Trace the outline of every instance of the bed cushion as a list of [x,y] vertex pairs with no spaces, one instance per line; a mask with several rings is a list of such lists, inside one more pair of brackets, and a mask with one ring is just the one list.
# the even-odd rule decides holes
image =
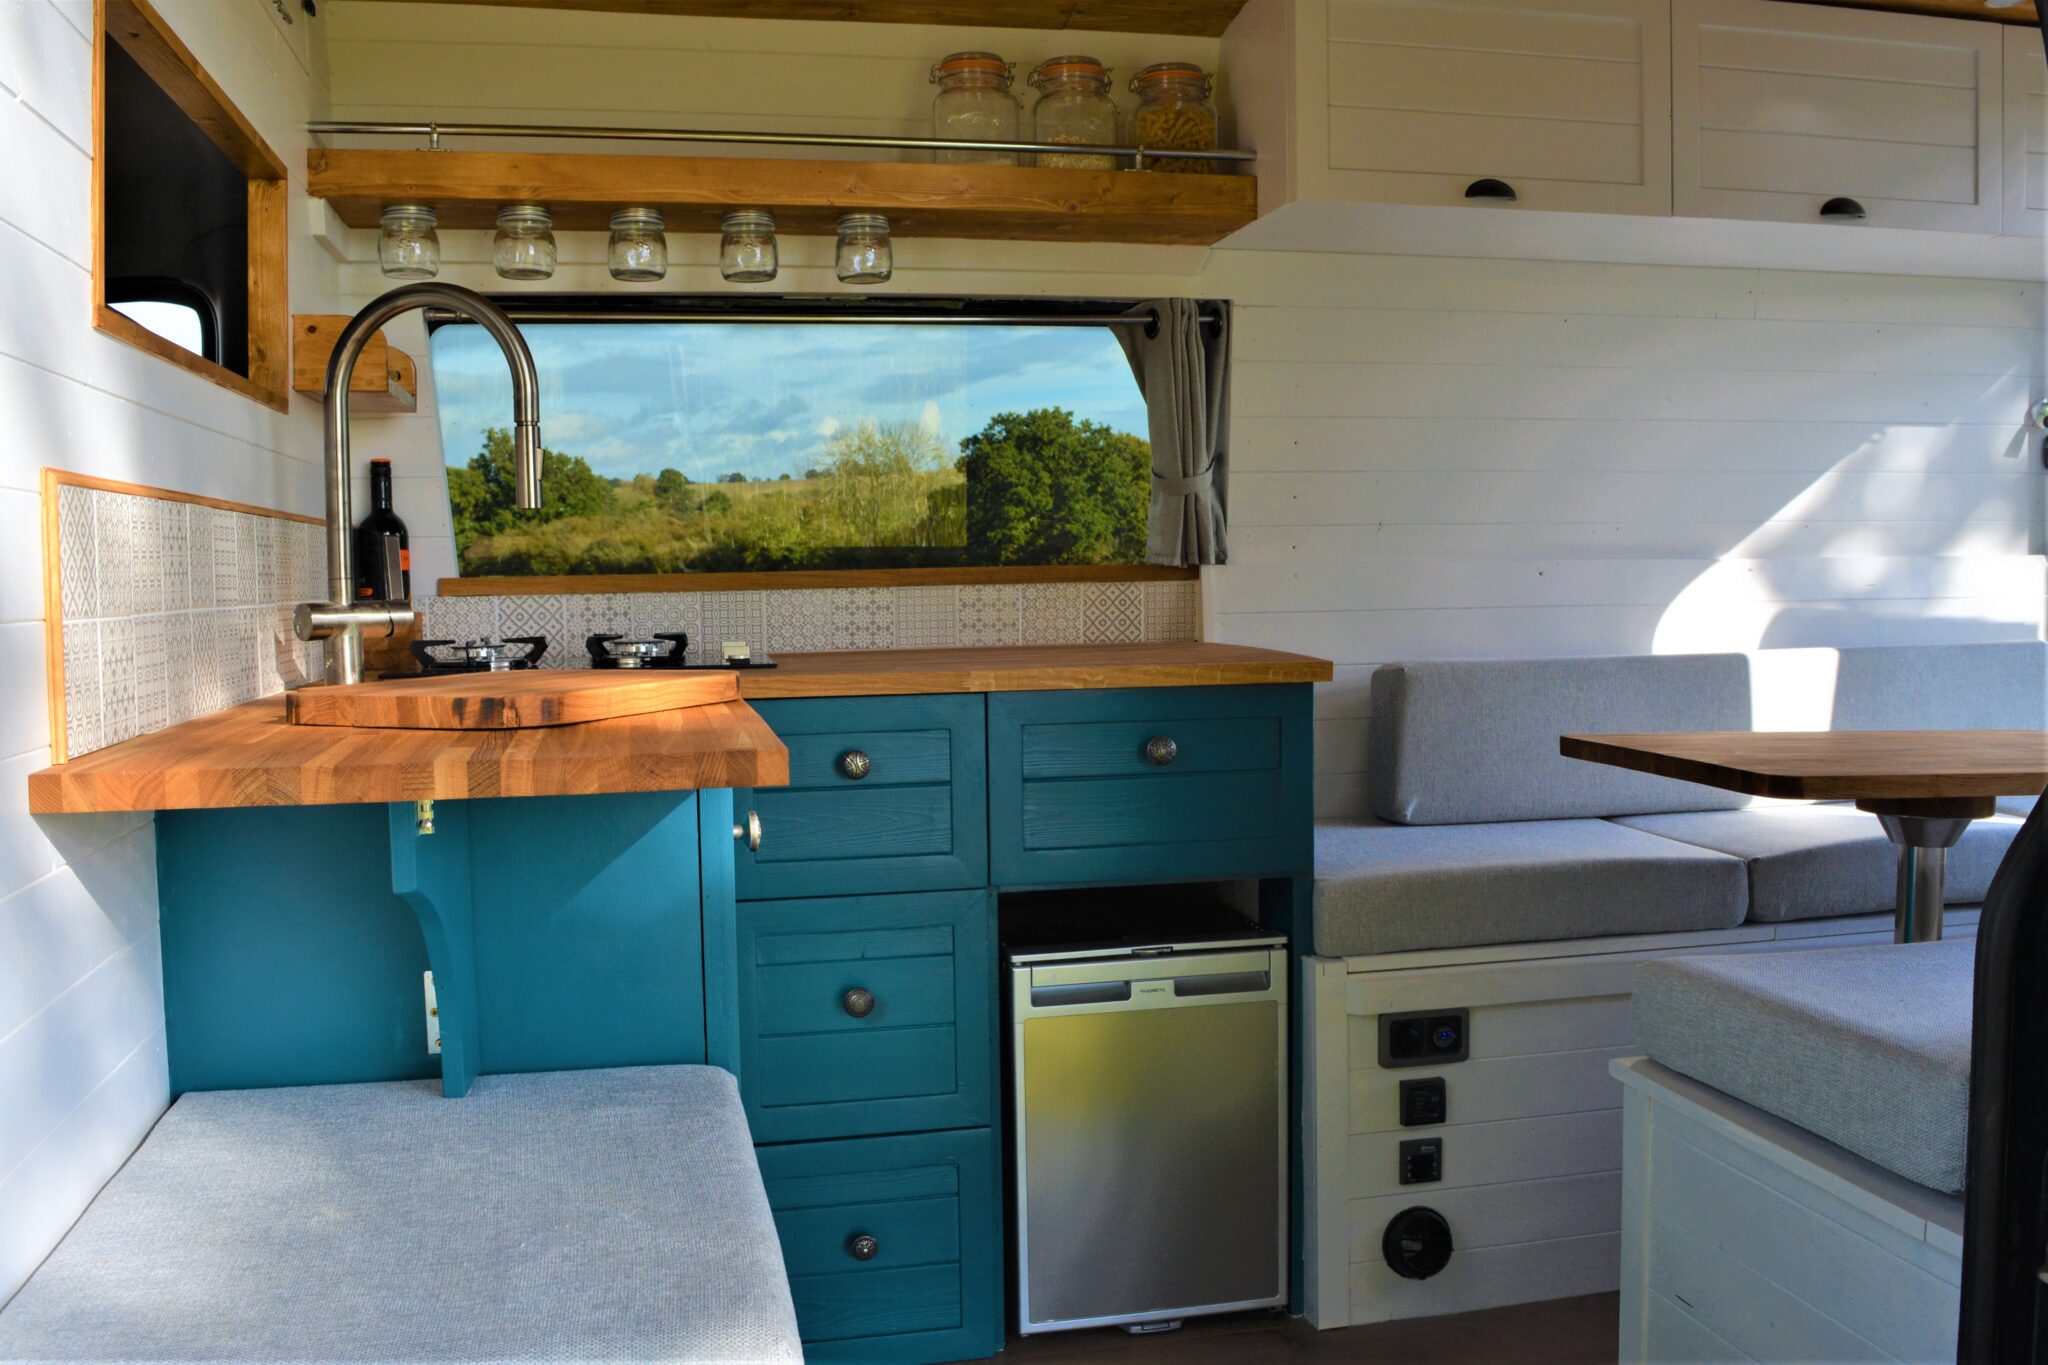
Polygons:
[[1916,1183],[1950,1194],[1963,1188],[1967,1133],[1974,943],[1955,941],[1688,957],[1648,963],[1636,975],[1632,1009],[1635,1038],[1654,1061],[1799,1126]]
[[1411,827],[1370,822],[1321,824],[1316,830],[1315,951],[1337,956],[1613,935],[1728,928],[1742,922],[1746,905],[1746,870],[1735,858],[1596,819]]
[[182,1096],[0,1317],[0,1359],[250,1361],[798,1361],[802,1356],[780,1249],[733,1077],[712,1067],[678,1066],[481,1077],[465,1099],[442,1099],[437,1080],[192,1094]]
[[[1778,922],[1891,911],[1896,903],[1897,849],[1884,834],[1877,818],[1845,804],[1759,806],[1738,810],[1622,817],[1614,823],[1740,858],[1749,866],[1749,921]],[[1946,899],[1951,905],[1980,902],[2021,823],[2008,815],[1973,822],[1947,857]]]

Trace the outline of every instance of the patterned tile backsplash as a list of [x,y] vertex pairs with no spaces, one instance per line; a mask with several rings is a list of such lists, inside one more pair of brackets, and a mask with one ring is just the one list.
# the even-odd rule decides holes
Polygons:
[[584,639],[601,631],[626,631],[643,638],[657,631],[688,633],[692,662],[716,660],[722,641],[746,640],[758,653],[961,646],[1192,641],[1199,637],[1198,585],[1192,581],[1136,583],[1040,584],[570,595],[419,597],[424,637],[444,639],[544,635],[549,639],[546,666],[587,665]]
[[320,645],[297,642],[290,621],[295,604],[326,597],[324,528],[317,524],[153,496],[61,483],[56,491],[65,716],[63,752],[73,758],[120,741],[317,679],[323,664]]

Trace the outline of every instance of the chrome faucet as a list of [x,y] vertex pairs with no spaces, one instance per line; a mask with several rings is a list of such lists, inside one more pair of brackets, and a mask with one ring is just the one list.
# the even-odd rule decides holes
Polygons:
[[360,683],[364,675],[363,632],[369,630],[392,634],[412,624],[415,614],[409,602],[358,602],[354,597],[352,476],[347,398],[353,370],[369,338],[390,319],[412,309],[440,306],[473,319],[498,342],[510,365],[514,392],[515,502],[522,510],[541,507],[542,451],[539,424],[539,380],[530,350],[509,317],[487,298],[469,289],[448,284],[422,283],[393,288],[357,313],[338,337],[328,364],[324,407],[327,533],[331,601],[299,605],[294,614],[295,634],[303,641],[327,641],[325,675],[328,684]]

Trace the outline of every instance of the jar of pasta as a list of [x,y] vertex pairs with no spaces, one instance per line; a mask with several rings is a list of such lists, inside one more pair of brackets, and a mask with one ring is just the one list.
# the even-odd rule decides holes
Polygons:
[[[1033,112],[1034,140],[1047,144],[1113,146],[1118,138],[1118,111],[1110,93],[1109,70],[1099,60],[1084,55],[1049,58],[1032,71],[1029,82],[1040,92]],[[1036,159],[1039,167],[1099,170],[1114,169],[1115,159],[1108,154],[1079,152],[1039,152]]]
[[[1133,121],[1134,142],[1144,149],[1213,150],[1217,147],[1218,122],[1208,74],[1195,64],[1183,62],[1163,62],[1138,70],[1129,87],[1140,99]],[[1146,157],[1145,169],[1189,173],[1214,173],[1218,164],[1208,160],[1170,157],[1155,159]]]

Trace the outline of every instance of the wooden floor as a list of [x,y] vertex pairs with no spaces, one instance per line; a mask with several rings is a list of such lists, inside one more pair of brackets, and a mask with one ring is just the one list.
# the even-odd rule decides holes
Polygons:
[[1618,1351],[1618,1295],[1612,1293],[1443,1317],[1318,1332],[1304,1321],[1270,1314],[1244,1314],[1194,1320],[1177,1332],[1137,1337],[1114,1328],[1011,1339],[1001,1365],[1091,1365],[1098,1361],[1123,1365],[1258,1365],[1262,1362],[1364,1362],[1405,1365],[1613,1365]]

